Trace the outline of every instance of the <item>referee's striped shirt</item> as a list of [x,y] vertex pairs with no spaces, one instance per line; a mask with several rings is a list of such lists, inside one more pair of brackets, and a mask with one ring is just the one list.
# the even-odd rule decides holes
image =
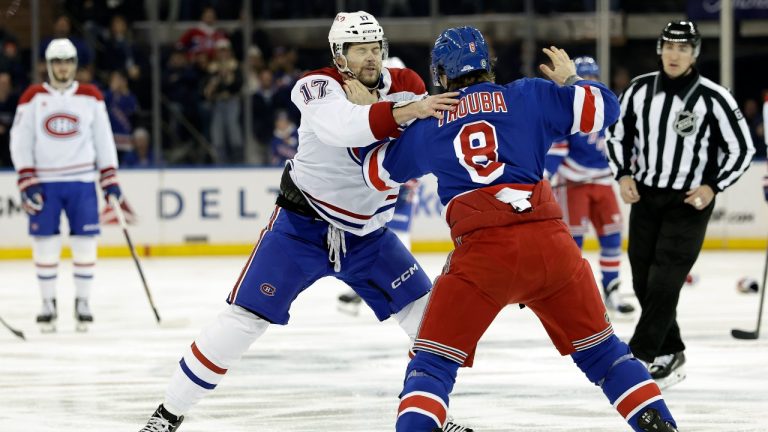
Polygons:
[[617,179],[631,174],[637,182],[655,188],[668,188],[676,190],[689,190],[704,184],[708,185],[716,192],[722,191],[736,181],[748,167],[755,151],[747,124],[733,97],[725,88],[701,76],[695,70],[696,77],[675,93],[665,92],[662,85],[661,71],[637,76],[620,98],[621,110],[620,119],[607,130],[607,150],[609,162]]

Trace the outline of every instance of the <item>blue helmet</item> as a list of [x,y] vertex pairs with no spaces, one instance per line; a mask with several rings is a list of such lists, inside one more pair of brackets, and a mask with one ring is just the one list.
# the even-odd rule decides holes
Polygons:
[[440,85],[438,73],[443,72],[449,79],[454,79],[466,74],[480,70],[491,71],[491,64],[487,45],[480,31],[473,27],[465,26],[446,29],[436,40],[432,52],[432,59],[431,68],[435,85]]
[[574,63],[576,70],[576,74],[582,77],[590,75],[599,76],[600,74],[600,68],[595,59],[589,56],[582,56],[574,59]]

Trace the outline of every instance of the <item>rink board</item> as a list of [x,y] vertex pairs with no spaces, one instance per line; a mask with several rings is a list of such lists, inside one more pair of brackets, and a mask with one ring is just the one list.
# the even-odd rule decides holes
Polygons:
[[[139,218],[129,231],[141,254],[169,256],[178,255],[224,255],[248,253],[273,210],[281,168],[205,168],[120,170],[119,177],[121,187]],[[755,162],[737,183],[719,196],[707,234],[705,249],[757,249],[765,247],[768,222],[768,208],[762,198],[761,183],[766,170],[765,161]],[[15,172],[0,171],[0,258],[22,258],[30,256],[26,216],[20,208]],[[412,234],[415,251],[446,251],[451,249],[447,227],[440,215],[442,208],[436,192],[437,183],[434,177],[426,176],[418,189],[419,202],[415,210]],[[103,227],[99,248],[102,256],[127,254],[121,231],[113,225]],[[589,249],[596,242],[588,236],[586,245]],[[623,206],[622,211],[626,220],[629,206]],[[62,218],[62,232],[67,232],[66,221]]]

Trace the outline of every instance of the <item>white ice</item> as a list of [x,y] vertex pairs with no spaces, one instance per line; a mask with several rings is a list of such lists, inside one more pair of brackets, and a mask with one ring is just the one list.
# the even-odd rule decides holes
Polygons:
[[[26,343],[0,327],[0,432],[138,431],[161,400],[168,379],[182,354],[202,326],[211,321],[224,304],[223,299],[238,275],[245,258],[200,258],[144,258],[144,267],[162,317],[170,322],[188,319],[188,325],[173,330],[156,326],[131,259],[104,259],[98,263],[92,304],[96,321],[89,333],[75,333],[72,316],[73,290],[70,261],[62,262],[59,279],[59,332],[42,335],[33,321],[40,302],[31,261],[0,261],[0,316],[26,333]],[[179,432],[392,431],[408,343],[400,328],[392,322],[378,323],[367,309],[355,318],[336,311],[336,297],[344,287],[333,279],[323,279],[297,299],[289,326],[271,328],[229,372],[219,387],[189,413]],[[755,329],[759,296],[737,293],[735,286],[738,277],[760,277],[765,255],[758,252],[704,252],[693,270],[700,282],[683,290],[677,315],[687,345],[688,379],[664,392],[682,432],[768,431],[768,328],[758,341],[740,341],[730,337],[731,328]],[[568,357],[560,357],[531,311],[510,306],[500,314],[479,345],[474,368],[461,370],[450,408],[456,419],[480,432],[517,431],[572,431],[611,432],[629,430],[598,389],[589,383]],[[418,256],[431,277],[439,273],[445,255]],[[625,340],[632,334],[633,320],[614,319],[617,334]],[[623,262],[624,295],[632,301],[628,263]]]

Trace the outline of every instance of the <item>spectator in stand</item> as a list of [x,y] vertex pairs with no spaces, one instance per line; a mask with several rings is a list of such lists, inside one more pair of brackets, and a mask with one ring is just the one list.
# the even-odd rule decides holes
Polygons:
[[296,124],[292,122],[286,111],[282,111],[276,112],[273,136],[270,144],[271,152],[271,165],[276,166],[284,166],[286,161],[293,158],[296,154],[298,149],[298,133]]
[[[275,108],[273,102],[273,98],[275,91],[274,76],[272,71],[268,68],[264,68],[257,73],[259,89],[251,95],[252,107],[252,119],[253,134],[257,141],[261,144],[263,149],[268,149],[267,145],[271,140],[274,123]],[[269,157],[263,160],[269,161]]]
[[138,127],[135,131],[132,138],[133,144],[133,150],[125,155],[125,159],[121,163],[121,167],[131,167],[135,168],[142,167],[151,167],[155,165],[153,152],[150,143],[150,135],[146,128]]
[[240,94],[243,82],[242,74],[239,65],[232,52],[228,39],[221,39],[216,42],[216,51],[214,59],[208,66],[208,74],[203,93],[211,108],[211,118],[210,129],[211,141],[216,153],[218,163],[241,163],[243,159],[243,140],[242,131],[239,123],[241,110],[240,105]]
[[128,83],[126,78],[121,71],[115,70],[110,73],[109,87],[104,94],[105,101],[114,137],[118,155],[118,159],[121,165],[127,154],[133,150],[133,143],[132,138],[134,117],[139,108],[137,100],[128,87]]
[[12,79],[10,74],[6,72],[0,72],[0,167],[8,167],[13,165],[10,157],[9,145],[10,141],[10,131],[14,116],[19,95],[14,91]]
[[227,36],[224,32],[215,28],[216,20],[216,13],[214,7],[208,6],[203,9],[200,22],[195,26],[186,31],[177,42],[177,46],[182,48],[187,52],[189,57],[191,58],[202,52],[206,53],[209,59],[213,59],[216,49],[216,43],[221,40],[226,40]]
[[291,101],[290,92],[294,85],[301,75],[301,71],[296,67],[297,59],[297,52],[295,48],[276,47],[274,51],[274,55],[270,61],[270,68],[274,73],[273,79],[275,87],[272,104],[275,109],[281,109],[287,111],[292,120],[296,123],[300,122],[300,113],[298,109]]
[[42,56],[51,40],[58,38],[67,38],[73,43],[77,51],[78,59],[78,67],[89,67],[93,60],[93,55],[91,49],[84,39],[72,34],[72,24],[70,18],[66,15],[57,15],[53,23],[52,35],[47,37],[42,40],[39,46],[40,60],[44,60]]
[[1,46],[0,47],[0,73],[5,72],[10,74],[12,81],[17,88],[25,88],[29,83],[27,75],[27,67],[21,60],[18,49],[18,45],[15,39],[10,37],[6,36],[4,40],[0,42]]
[[[147,88],[147,96],[151,97],[150,91],[151,87],[145,77],[148,66],[148,59],[133,40],[132,34],[125,18],[120,15],[115,15],[111,20],[108,33],[101,40],[100,48],[97,53],[97,65],[100,70],[109,71],[122,71],[127,77],[130,87],[135,91],[140,91]],[[145,103],[151,100],[142,98]]]
[[[262,54],[264,59],[268,59],[272,57],[272,44],[268,34],[261,28],[257,25],[253,29],[251,33],[251,47],[258,47]],[[240,25],[235,31],[231,32],[229,38],[236,57],[239,61],[243,61],[244,51],[244,36],[243,32],[245,16],[244,9],[240,16]]]
[[199,84],[204,76],[201,71],[189,62],[184,51],[177,49],[171,53],[166,63],[162,77],[162,93],[168,101],[167,109],[171,111],[169,115],[165,116],[168,120],[170,135],[169,139],[164,141],[169,143],[173,146],[182,146],[186,147],[191,138],[187,129],[183,127],[181,123],[188,122],[194,125],[200,125],[198,106],[199,102]]

